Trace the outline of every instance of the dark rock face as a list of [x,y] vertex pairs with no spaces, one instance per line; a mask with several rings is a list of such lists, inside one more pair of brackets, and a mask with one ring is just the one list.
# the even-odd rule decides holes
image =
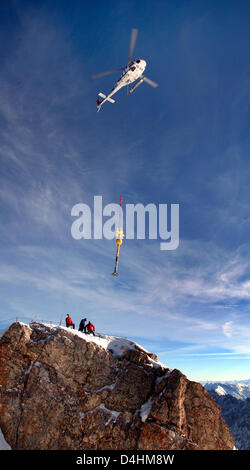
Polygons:
[[35,323],[29,326],[18,322],[11,325],[0,341],[0,426],[7,441],[13,449],[88,449],[101,450],[110,449],[131,450],[142,449],[146,450],[171,449],[232,449],[234,445],[232,435],[221,416],[219,407],[205,389],[199,383],[191,382],[178,370],[171,370],[161,365],[154,354],[148,353],[137,345],[127,341],[127,346],[117,354],[116,344],[104,347],[95,339],[91,340],[83,334],[64,328]]

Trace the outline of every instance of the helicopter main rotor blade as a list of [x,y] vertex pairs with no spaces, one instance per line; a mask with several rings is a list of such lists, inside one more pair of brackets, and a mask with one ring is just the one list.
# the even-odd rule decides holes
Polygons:
[[143,80],[151,86],[155,88],[158,87],[158,84],[155,82],[144,76],[143,75]]
[[124,68],[119,68],[117,69],[112,70],[108,71],[107,71],[100,73],[92,75],[93,80],[94,79],[108,75],[116,72],[124,70]]
[[132,29],[131,32],[130,46],[129,51],[128,63],[130,62],[132,58],[135,45],[138,33],[138,29]]

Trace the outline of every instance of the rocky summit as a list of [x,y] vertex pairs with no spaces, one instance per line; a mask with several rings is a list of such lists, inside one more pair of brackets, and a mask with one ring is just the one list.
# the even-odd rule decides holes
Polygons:
[[4,437],[12,449],[30,449],[105,450],[109,449],[132,450],[174,450],[178,449],[189,450],[222,450],[233,449],[234,443],[231,433],[221,416],[220,408],[201,384],[189,380],[177,369],[171,370],[158,361],[156,355],[149,353],[135,343],[127,339],[101,335],[95,337],[64,327],[38,323],[25,324],[18,322],[11,325],[0,340],[0,427]]

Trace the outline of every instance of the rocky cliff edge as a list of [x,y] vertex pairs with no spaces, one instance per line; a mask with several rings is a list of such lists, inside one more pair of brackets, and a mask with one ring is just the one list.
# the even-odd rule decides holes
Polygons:
[[18,322],[12,324],[0,340],[0,427],[6,440],[13,449],[69,449],[102,450],[109,449],[132,450],[160,450],[164,449],[221,450],[233,449],[234,443],[231,433],[221,416],[219,407],[201,384],[189,380],[177,369],[171,370],[158,361],[156,355],[150,353],[128,339],[105,336],[95,337],[62,327],[38,323],[25,324]]

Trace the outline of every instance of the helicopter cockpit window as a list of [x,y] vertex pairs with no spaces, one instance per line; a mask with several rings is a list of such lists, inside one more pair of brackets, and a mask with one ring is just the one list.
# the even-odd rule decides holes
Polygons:
[[129,68],[131,69],[129,70],[133,71],[137,68],[134,66],[133,66]]
[[140,60],[136,60],[136,63],[140,63]]

